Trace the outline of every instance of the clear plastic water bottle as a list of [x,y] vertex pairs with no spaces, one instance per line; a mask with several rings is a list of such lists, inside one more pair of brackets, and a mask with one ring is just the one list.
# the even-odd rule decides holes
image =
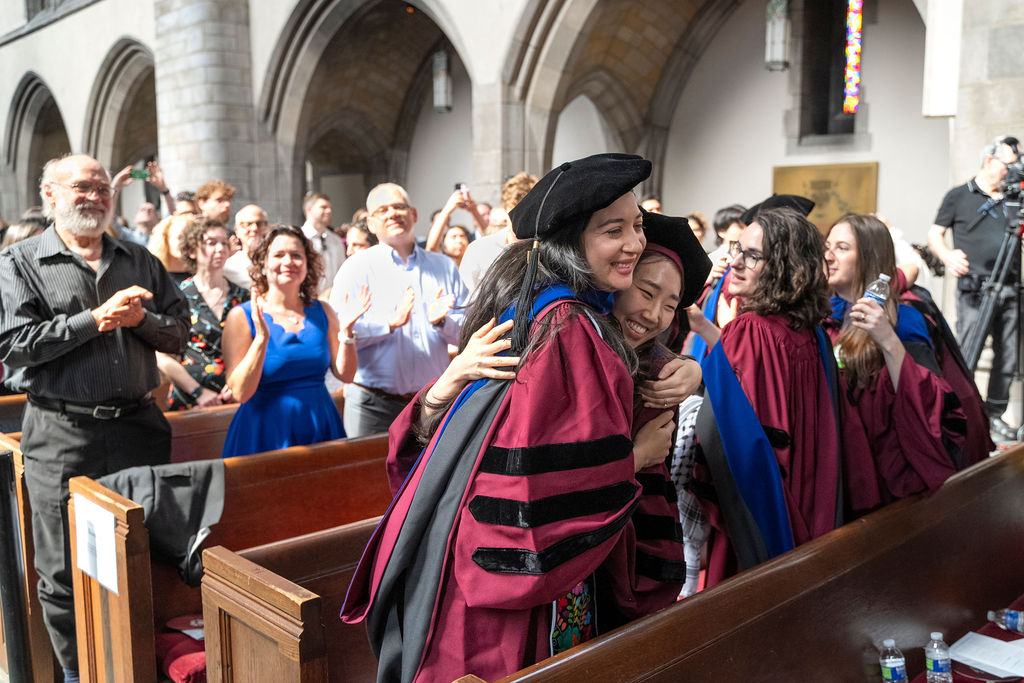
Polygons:
[[890,294],[890,283],[891,279],[889,275],[881,273],[878,278],[869,285],[864,293],[864,297],[874,299],[880,306],[884,306]]
[[1007,609],[1001,609],[997,611],[989,611],[987,616],[988,620],[993,622],[1004,629],[1018,633],[1024,634],[1024,612],[1019,610]]
[[897,648],[893,639],[885,639],[880,654],[879,659],[882,675],[882,680],[886,682],[893,681],[906,681],[907,677],[905,659],[901,651]]
[[952,683],[951,662],[949,647],[943,640],[943,634],[939,632],[932,632],[930,640],[924,648],[926,668],[926,675],[927,683]]

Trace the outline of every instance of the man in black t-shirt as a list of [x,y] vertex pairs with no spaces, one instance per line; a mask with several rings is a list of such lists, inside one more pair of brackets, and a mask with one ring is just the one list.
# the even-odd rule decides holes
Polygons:
[[[1005,235],[1008,211],[999,192],[999,183],[1006,177],[1007,165],[1018,159],[1019,144],[1016,138],[1004,137],[984,149],[982,167],[974,178],[948,192],[942,202],[928,237],[929,247],[958,279],[957,320],[957,335],[962,343],[967,332],[978,323],[983,284],[992,273],[999,248]],[[993,438],[998,441],[1016,440],[1016,430],[1003,421],[1002,416],[1007,407],[1010,386],[1017,361],[1017,338],[1018,316],[1016,296],[1020,275],[1020,246],[1015,244],[1009,273],[998,293],[990,330],[992,337],[993,359],[987,392],[986,407],[990,417]],[[950,249],[944,240],[947,229],[952,230],[954,247]]]

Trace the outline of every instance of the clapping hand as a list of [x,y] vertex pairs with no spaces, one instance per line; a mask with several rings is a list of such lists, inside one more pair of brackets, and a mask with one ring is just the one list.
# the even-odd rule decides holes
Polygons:
[[392,331],[403,326],[408,323],[415,299],[415,292],[411,287],[407,287],[404,293],[403,297],[395,311],[395,315],[389,323],[390,330]]
[[429,303],[427,310],[427,316],[430,323],[436,325],[442,322],[450,311],[454,304],[454,295],[444,295],[444,288],[440,288],[435,296],[434,300]]
[[358,300],[350,305],[348,293],[345,293],[341,310],[339,316],[340,325],[345,337],[350,338],[353,336],[353,329],[355,322],[370,309],[372,299],[368,285],[362,285],[358,296]]
[[251,317],[254,327],[254,340],[261,343],[269,340],[269,328],[263,314],[263,300],[259,297],[252,298]]
[[143,299],[149,300],[153,298],[153,293],[140,286],[134,285],[117,292],[97,308],[92,310],[93,317],[96,322],[99,332],[105,332],[120,327],[133,327],[141,323],[145,316],[145,310],[141,303]]

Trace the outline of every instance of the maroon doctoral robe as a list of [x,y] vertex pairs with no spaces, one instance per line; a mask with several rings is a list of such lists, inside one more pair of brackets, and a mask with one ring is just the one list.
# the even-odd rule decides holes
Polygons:
[[[665,460],[641,469],[635,476],[642,490],[638,505],[630,524],[624,530],[617,547],[596,573],[597,623],[604,632],[669,605],[677,600],[686,578],[686,571],[676,493],[668,468],[668,452]],[[641,403],[634,412],[633,439],[644,425],[664,413],[666,409],[645,407]],[[676,356],[659,344],[652,349],[651,376],[656,378],[661,369]],[[678,406],[674,406],[674,418],[678,423]]]
[[[643,558],[646,540],[634,529],[632,515],[640,503],[641,489],[634,474],[631,439],[633,383],[624,365],[577,304],[555,303],[549,319],[561,328],[545,345],[531,352],[514,382],[487,382],[452,410],[421,456],[408,432],[418,408],[411,403],[392,426],[389,476],[399,492],[361,560],[341,614],[346,623],[367,620],[368,634],[381,662],[377,680],[430,681],[452,680],[469,673],[491,681],[551,655],[554,605],[604,566],[616,577],[611,599],[621,613],[636,617],[667,605],[663,590],[651,590],[669,562],[663,558]],[[450,461],[451,472],[437,468]]]
[[966,427],[966,441],[964,445],[964,460],[959,466],[963,468],[986,459],[996,447],[991,438],[988,417],[984,402],[975,384],[973,372],[967,367],[960,353],[959,346],[942,313],[935,304],[927,291],[920,287],[915,286],[901,294],[902,303],[913,307],[925,316],[936,358],[943,377],[958,397],[963,408],[967,422]]
[[[841,520],[839,505],[840,467],[839,440],[832,395],[815,332],[791,330],[784,315],[763,316],[748,312],[740,315],[722,329],[720,343],[744,393],[771,442],[777,461],[794,543],[800,545],[835,528]],[[713,502],[701,501],[712,527],[709,545],[707,585],[713,585],[739,570],[738,561],[728,541],[728,530],[720,509]],[[710,478],[706,469],[698,468],[695,475],[705,480]]]
[[[936,367],[936,361],[926,338],[924,320],[920,313],[904,304],[897,309],[901,320],[896,329],[907,351],[902,364],[895,390],[888,368],[884,365],[864,387],[849,388],[845,371],[839,374],[844,397],[849,404],[844,427],[844,451],[849,456],[846,463],[847,507],[855,513],[863,513],[876,506],[920,492],[934,490],[957,470],[956,461],[962,459],[965,445],[965,414],[952,388],[944,379],[920,363]],[[837,339],[841,330],[840,322],[831,318],[826,328],[833,340]]]

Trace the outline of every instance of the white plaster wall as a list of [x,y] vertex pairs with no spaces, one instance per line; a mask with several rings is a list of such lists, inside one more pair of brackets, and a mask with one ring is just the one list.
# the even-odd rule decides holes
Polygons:
[[[134,39],[153,51],[155,27],[153,3],[136,0],[108,0],[87,7],[0,48],[0,102],[10,103],[16,89],[25,73],[33,71],[44,81],[52,93],[63,118],[72,150],[80,151],[85,127],[84,120],[90,94],[99,69],[111,47],[122,37]],[[14,3],[21,0],[0,0],[0,4]],[[7,120],[0,122],[5,131],[8,124]]]
[[599,153],[625,151],[614,148],[607,133],[607,125],[597,108],[588,97],[581,95],[573,99],[563,110],[559,116],[553,143],[552,167],[568,161]]
[[[469,76],[460,60],[453,55],[452,65],[453,87],[453,107],[449,113],[436,113],[433,108],[432,95],[428,97],[419,115],[410,148],[406,187],[412,203],[418,210],[419,218],[415,230],[417,235],[425,236],[429,230],[430,214],[443,206],[453,191],[455,183],[463,182],[469,185],[472,199],[494,204],[497,197],[479,196],[473,193],[472,150],[472,96]],[[472,218],[465,212],[456,210],[449,223],[472,225]]]
[[925,26],[912,0],[889,0],[877,3],[877,21],[864,27],[861,113],[869,141],[864,151],[811,147],[787,153],[784,116],[795,107],[789,88],[790,74],[763,70],[764,30],[764,4],[759,0],[748,0],[733,13],[702,57],[684,92],[670,129],[667,147],[663,204],[667,212],[678,214],[698,209],[710,217],[719,208],[735,202],[751,205],[771,194],[772,166],[878,161],[879,165],[878,207],[912,242],[923,242],[949,181],[949,127],[947,119],[929,119],[921,116]]
[[4,0],[0,5],[0,37],[25,24],[25,4],[23,0]]
[[250,46],[252,65],[252,90],[254,102],[258,102],[262,92],[270,60],[277,43],[281,40],[284,28],[296,5],[296,0],[250,0],[249,5],[250,35]]
[[445,30],[463,59],[467,62],[467,69],[474,81],[481,83],[493,83],[498,81],[514,36],[514,31],[529,0],[421,0],[413,3],[426,7],[437,23]]

